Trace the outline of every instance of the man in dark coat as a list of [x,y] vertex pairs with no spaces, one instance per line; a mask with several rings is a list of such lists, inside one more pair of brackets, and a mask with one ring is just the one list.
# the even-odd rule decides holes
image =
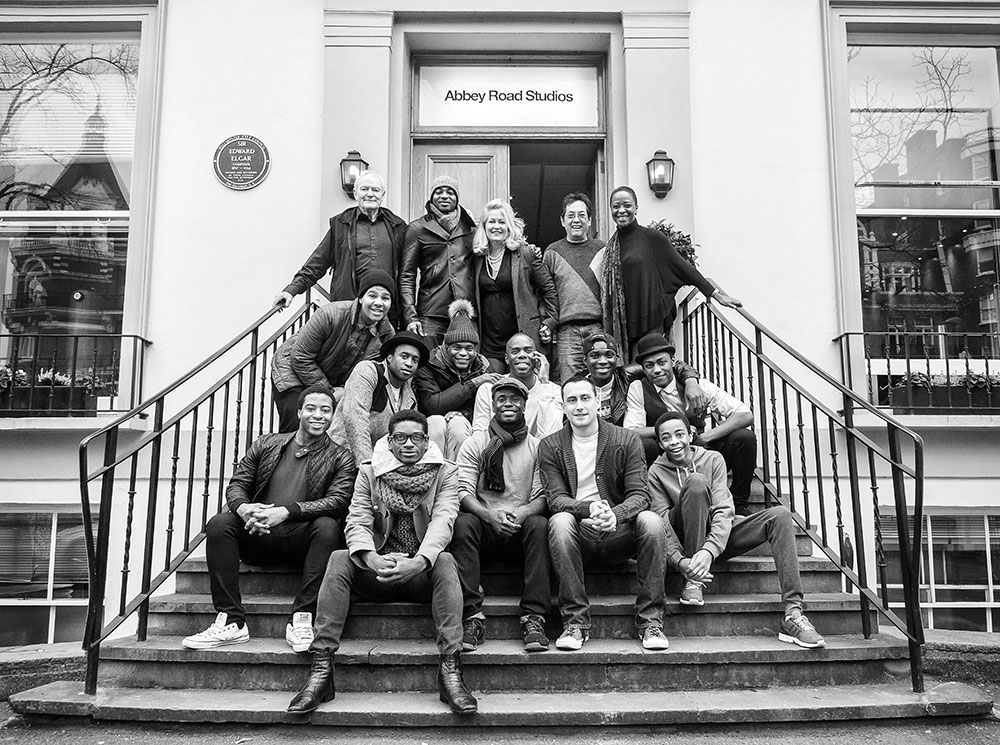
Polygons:
[[426,215],[408,224],[399,274],[399,286],[402,309],[402,322],[407,329],[428,338],[428,343],[432,348],[440,345],[449,322],[448,307],[456,299],[475,300],[472,242],[475,224],[467,211],[459,205],[459,186],[457,180],[449,176],[441,176],[432,181]]
[[[384,180],[374,171],[365,171],[357,178],[354,188],[354,195],[357,205],[331,218],[326,235],[288,285],[274,297],[274,304],[283,308],[288,306],[294,296],[302,293],[323,277],[328,270],[332,273],[330,288],[331,301],[352,300],[358,296],[358,279],[370,270],[378,269],[388,273],[396,283],[406,231],[406,222],[382,205],[385,194]],[[398,320],[398,309],[390,308],[389,320],[396,327]]]

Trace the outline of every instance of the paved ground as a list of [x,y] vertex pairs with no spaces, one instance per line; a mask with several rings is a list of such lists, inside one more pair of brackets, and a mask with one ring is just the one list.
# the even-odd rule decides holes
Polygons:
[[[734,726],[593,729],[562,729],[537,732],[474,729],[454,730],[336,730],[316,727],[279,725],[259,726],[237,725],[144,725],[109,723],[83,723],[73,720],[54,720],[24,723],[16,717],[0,728],[0,742],[21,745],[208,745],[308,745],[327,742],[331,745],[372,745],[390,742],[394,745],[463,745],[474,742],[478,745],[549,745],[658,745],[662,743],[728,745],[814,744],[825,745],[900,745],[1000,745],[1000,709],[995,709],[993,719],[970,721],[947,720],[823,723],[806,725],[792,724]],[[0,704],[0,723],[12,714],[6,704]],[[996,697],[1000,697],[999,685],[986,687]]]

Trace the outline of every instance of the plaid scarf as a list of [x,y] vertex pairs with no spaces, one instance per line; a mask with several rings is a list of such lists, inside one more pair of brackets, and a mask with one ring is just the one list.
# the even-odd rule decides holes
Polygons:
[[502,424],[494,417],[490,420],[489,427],[491,438],[483,452],[483,457],[485,466],[484,481],[485,488],[494,491],[501,492],[505,491],[505,483],[503,471],[503,461],[504,449],[508,446],[524,441],[528,433],[525,417],[522,412],[519,419],[509,425]]
[[629,339],[627,331],[627,320],[621,272],[620,245],[617,231],[611,237],[606,245],[602,263],[603,284],[601,300],[604,311],[604,329],[619,341],[627,352]]
[[453,211],[448,213],[443,213],[431,203],[428,203],[429,210],[441,227],[450,234],[458,224],[461,218],[460,209],[457,205]]

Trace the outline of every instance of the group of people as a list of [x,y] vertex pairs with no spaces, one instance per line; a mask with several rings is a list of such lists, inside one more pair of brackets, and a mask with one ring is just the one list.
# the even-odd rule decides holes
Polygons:
[[[441,700],[459,715],[477,712],[477,701],[464,682],[460,656],[485,644],[487,629],[480,572],[483,561],[502,559],[524,563],[520,625],[526,653],[548,651],[553,579],[561,625],[555,648],[578,651],[589,638],[591,619],[584,567],[636,559],[639,588],[634,613],[638,640],[646,650],[665,650],[665,574],[670,569],[684,576],[681,604],[700,606],[715,563],[770,543],[785,607],[778,639],[812,649],[826,644],[804,614],[792,516],[783,506],[751,513],[748,499],[757,455],[750,408],[679,360],[668,337],[677,289],[689,283],[720,303],[738,305],[681,258],[664,235],[636,224],[637,196],[626,186],[611,193],[611,209],[617,228],[606,246],[591,235],[592,202],[581,193],[566,196],[561,220],[567,236],[540,252],[523,238],[523,224],[505,201],[490,201],[477,224],[459,204],[459,184],[448,176],[434,180],[424,216],[408,225],[382,206],[384,182],[370,171],[355,182],[356,206],[331,219],[327,236],[274,303],[283,307],[330,269],[332,299],[274,354],[271,375],[279,431],[256,440],[236,468],[226,493],[228,508],[207,524],[207,559],[216,618],[208,629],[183,639],[184,647],[202,649],[250,640],[239,588],[239,565],[302,564],[304,574],[285,634],[293,650],[314,655],[310,676],[287,710],[307,714],[335,696],[334,664],[352,599],[430,602],[440,656],[437,680]],[[552,370],[542,346],[556,344]]]

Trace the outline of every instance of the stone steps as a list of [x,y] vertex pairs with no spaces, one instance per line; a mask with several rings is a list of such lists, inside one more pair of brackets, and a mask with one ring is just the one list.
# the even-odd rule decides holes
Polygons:
[[[769,556],[738,556],[713,567],[714,581],[705,588],[706,594],[778,593],[778,584],[773,559]],[[301,582],[301,570],[284,567],[252,567],[243,565],[240,570],[240,587],[243,596],[280,594],[295,595]],[[588,592],[593,595],[638,591],[638,585],[635,575],[635,561],[620,565],[605,567],[587,567],[585,579]],[[807,596],[813,593],[840,592],[843,588],[842,576],[834,563],[822,557],[800,556],[799,561],[804,591]],[[484,564],[481,575],[481,583],[487,595],[512,595],[521,593],[523,572],[520,565],[496,562]],[[210,592],[207,564],[204,560],[189,560],[177,571],[176,592],[182,594],[206,594]],[[683,582],[678,574],[670,572],[666,584],[668,594],[679,595]]]
[[[776,634],[784,611],[780,598],[775,593],[767,596],[755,594],[725,595],[706,595],[704,607],[680,606],[676,596],[668,596],[665,629],[668,636],[745,636]],[[416,639],[434,639],[436,635],[427,603],[379,603],[357,602],[352,604],[343,638]],[[150,600],[149,635],[185,636],[204,629],[214,620],[216,613],[208,595],[174,594]],[[807,597],[807,612],[814,625],[824,635],[861,633],[861,620],[857,596],[845,593],[816,593]],[[635,595],[604,595],[591,597],[592,638],[631,639],[635,637],[634,614]],[[283,638],[293,599],[291,595],[259,595],[244,598],[250,634],[260,637]],[[494,596],[485,598],[483,610],[488,619],[487,635],[496,639],[520,639],[519,619],[521,614],[518,596]],[[554,613],[548,619],[548,632],[553,639],[561,631],[558,616]]]
[[290,716],[284,711],[290,699],[290,692],[199,689],[168,690],[101,687],[95,696],[85,696],[81,682],[57,682],[10,697],[17,712],[32,715],[89,717],[93,719],[170,722],[240,722],[264,724],[281,722],[344,727],[522,727],[711,724],[739,724],[749,722],[792,722],[956,716],[986,716],[992,701],[977,689],[963,684],[928,681],[926,694],[913,693],[907,682],[878,685],[776,687],[756,690],[645,691],[552,693],[484,693],[479,697],[479,713],[473,716],[456,716],[438,701],[437,693],[342,693],[309,716]]
[[[894,674],[908,675],[907,646],[892,637],[831,636],[825,649],[808,650],[767,637],[673,637],[669,651],[651,652],[643,650],[637,640],[590,639],[580,652],[550,651],[530,654],[524,652],[520,640],[490,640],[476,651],[462,655],[465,678],[470,688],[478,692],[695,690],[711,688],[857,684],[884,681]],[[207,650],[188,650],[181,647],[181,637],[151,637],[148,641],[116,640],[103,645],[101,675],[105,685],[138,688],[198,688],[290,691],[307,678],[311,656],[294,653],[283,639],[253,639],[248,643]],[[348,692],[434,691],[438,655],[432,640],[395,640],[351,639],[345,641],[335,657],[337,690]]]

